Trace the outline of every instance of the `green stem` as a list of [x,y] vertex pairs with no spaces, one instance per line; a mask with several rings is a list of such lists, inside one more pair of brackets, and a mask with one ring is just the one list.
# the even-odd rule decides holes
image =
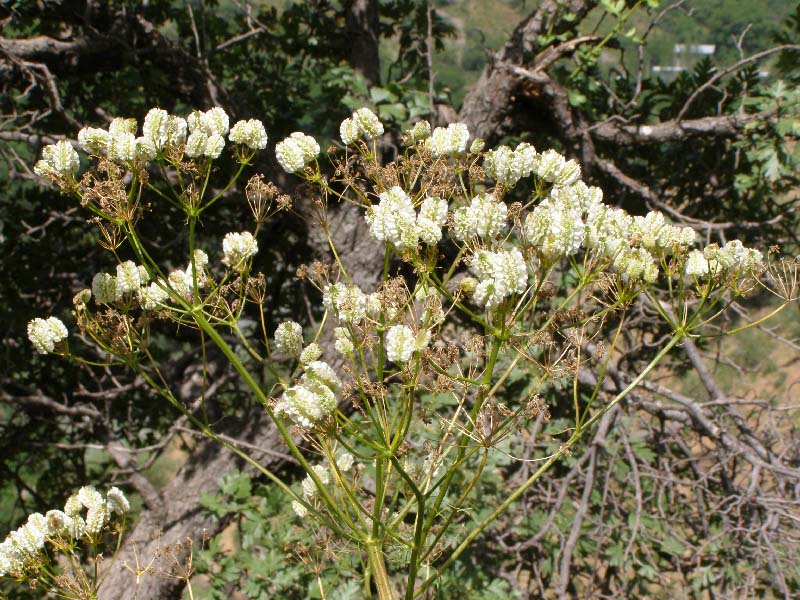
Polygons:
[[617,394],[608,404],[589,419],[585,423],[580,429],[575,431],[568,441],[564,443],[558,451],[549,457],[533,475],[516,490],[474,529],[469,534],[437,570],[437,573],[428,578],[416,591],[415,596],[419,596],[438,578],[441,573],[449,567],[484,530],[500,516],[556,462],[570,450],[583,436],[585,432],[632,391],[671,350],[685,335],[678,331],[670,341],[626,388]]
[[366,543],[369,569],[374,579],[378,593],[379,600],[396,600],[396,596],[391,586],[391,583],[387,572],[382,548],[379,540],[370,539]]

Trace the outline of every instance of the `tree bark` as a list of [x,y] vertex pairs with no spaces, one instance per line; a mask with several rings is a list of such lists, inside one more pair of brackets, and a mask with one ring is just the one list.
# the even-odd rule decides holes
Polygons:
[[346,5],[346,33],[349,41],[350,51],[349,61],[352,67],[364,76],[369,86],[380,85],[379,31],[379,17],[377,0],[349,0]]

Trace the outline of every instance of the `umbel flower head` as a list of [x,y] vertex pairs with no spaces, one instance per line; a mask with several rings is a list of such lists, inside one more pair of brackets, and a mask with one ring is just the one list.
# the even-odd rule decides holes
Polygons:
[[505,231],[507,223],[507,207],[503,202],[499,201],[491,194],[480,194],[471,200],[470,204],[454,211],[452,234],[457,240],[466,241],[478,237],[486,240],[498,237]]
[[333,413],[337,405],[337,397],[341,389],[341,382],[333,369],[327,363],[317,360],[303,366],[305,371],[298,385],[290,387],[276,404],[275,409],[276,414],[285,416],[292,420],[296,425],[305,429],[311,428]]
[[401,187],[395,186],[379,195],[380,202],[368,210],[365,218],[370,228],[370,232],[375,239],[392,243],[400,251],[417,246],[418,237],[416,226],[416,215],[412,200]]
[[368,108],[361,108],[353,113],[351,117],[344,120],[340,126],[340,135],[344,144],[350,146],[360,139],[372,139],[384,134],[384,127],[377,116]]
[[[77,541],[85,535],[97,535],[102,531],[113,514],[123,515],[130,510],[130,504],[122,491],[115,487],[109,488],[105,499],[93,486],[85,486],[67,500],[63,511],[57,510],[48,511],[45,515],[34,513],[29,516],[25,524],[9,534],[0,545],[0,577],[10,576],[21,579],[27,575],[35,576],[41,565],[43,551],[48,541],[58,548],[64,547],[60,540]],[[81,516],[83,509],[87,509],[86,520]]]
[[255,119],[251,119],[246,121],[243,120],[236,123],[231,129],[229,137],[230,141],[245,145],[254,150],[265,149],[268,139],[263,123],[259,120]]
[[385,343],[386,353],[387,359],[393,362],[404,364],[410,360],[414,352],[423,350],[427,345],[430,339],[430,333],[426,330],[416,335],[411,328],[405,325],[395,325],[386,332]]
[[302,326],[294,321],[286,321],[279,324],[274,334],[275,344],[277,350],[295,358],[299,357],[303,346]]
[[70,142],[63,140],[53,144],[44,147],[42,154],[42,159],[34,165],[34,172],[41,177],[55,181],[61,178],[73,178],[79,167],[79,156],[73,147]]
[[240,233],[232,232],[225,235],[223,242],[223,263],[237,271],[242,271],[246,265],[246,261],[257,253],[258,249],[257,243],[253,235],[249,232],[242,232]]
[[529,143],[520,143],[513,152],[508,146],[501,146],[496,149],[487,152],[484,161],[484,168],[487,176],[494,179],[500,184],[511,186],[515,184],[522,178],[531,175],[536,166],[537,156],[535,149]]
[[43,354],[54,352],[56,344],[64,340],[68,337],[68,332],[62,321],[55,317],[50,317],[46,319],[36,318],[28,323],[27,330],[27,334],[30,341],[38,353]]
[[301,170],[318,156],[320,149],[319,145],[313,137],[306,135],[301,132],[294,132],[288,137],[276,145],[275,151],[277,160],[283,169],[288,173],[293,173]]
[[519,249],[515,248],[511,250],[501,250],[494,252],[479,250],[473,257],[471,268],[476,275],[479,281],[474,290],[473,299],[477,304],[490,308],[498,305],[505,299],[513,295],[525,292],[528,280],[528,273],[524,258]]
[[467,126],[462,123],[452,123],[445,128],[441,127],[437,127],[426,141],[426,145],[430,150],[434,157],[463,154],[466,150],[469,133]]

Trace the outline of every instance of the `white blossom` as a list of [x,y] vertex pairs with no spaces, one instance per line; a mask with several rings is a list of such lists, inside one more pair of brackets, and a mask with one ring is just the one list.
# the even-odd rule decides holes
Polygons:
[[294,500],[291,502],[291,506],[296,515],[301,519],[307,516],[308,512],[307,508],[301,503],[298,501]]
[[527,243],[537,248],[544,259],[551,261],[577,253],[585,237],[585,228],[579,209],[564,203],[559,203],[548,197],[538,205],[528,216],[525,222],[524,231]]
[[617,254],[613,264],[618,271],[632,280],[640,280],[649,283],[653,283],[657,279],[658,273],[658,268],[654,257],[648,250],[642,247],[635,248],[627,247],[623,247]]
[[343,327],[336,327],[333,332],[335,340],[334,347],[337,352],[344,355],[350,354],[354,352],[354,344],[347,329]]
[[169,296],[169,293],[162,286],[155,282],[152,282],[149,286],[139,288],[136,292],[136,299],[138,300],[141,307],[146,310],[155,310],[159,305],[164,303]]
[[63,140],[53,144],[44,147],[42,154],[42,159],[35,164],[34,171],[37,175],[50,179],[55,179],[59,177],[73,177],[79,167],[79,156],[69,141]]
[[64,506],[64,511],[68,516],[73,517],[79,515],[82,509],[82,504],[79,498],[77,493],[70,496],[66,502]]
[[[306,475],[306,476],[301,484],[303,490],[303,494],[306,499],[310,499],[315,496],[318,488],[316,484],[310,475]],[[314,465],[312,468],[315,474],[322,484],[327,485],[330,481],[330,475],[328,470],[322,465]]]
[[78,502],[85,508],[90,509],[97,507],[104,503],[102,495],[98,492],[94,486],[88,485],[90,486],[83,486],[76,494]]
[[484,239],[491,239],[499,237],[505,230],[507,225],[507,206],[490,194],[480,194],[472,199],[469,205],[455,210],[453,214],[453,224],[452,233],[455,238],[462,241],[466,241],[478,236]]
[[513,152],[508,146],[502,146],[492,151],[487,152],[484,162],[484,168],[487,176],[494,179],[499,183],[509,186],[516,184],[521,178],[529,176],[533,171],[536,165],[537,155],[532,145],[521,142]]
[[135,119],[131,118],[116,117],[111,122],[108,129],[109,133],[112,138],[120,134],[135,134],[137,129],[137,123]]
[[64,512],[59,510],[50,510],[44,515],[47,523],[47,535],[50,537],[60,536],[68,532],[72,518]]
[[466,149],[466,145],[469,138],[469,132],[467,126],[462,123],[454,123],[449,125],[445,128],[441,127],[437,127],[426,141],[426,145],[435,157],[451,154],[463,154]]
[[303,366],[309,365],[320,358],[322,355],[322,350],[318,343],[312,342],[302,350],[299,356],[299,361]]
[[387,359],[393,362],[400,363],[407,363],[416,349],[416,342],[414,334],[410,327],[403,325],[395,325],[386,332],[385,339],[385,346]]
[[64,340],[68,337],[68,332],[62,321],[55,317],[50,317],[46,319],[36,318],[30,321],[27,326],[27,335],[30,341],[38,353],[44,354],[53,352],[56,344]]
[[431,135],[431,124],[426,120],[420,120],[408,131],[408,135],[411,142],[419,142],[428,139]]
[[494,252],[480,250],[474,254],[471,265],[471,269],[476,275],[479,280],[473,294],[473,299],[477,304],[491,308],[497,306],[505,299],[516,294],[522,294],[527,289],[528,279],[528,271],[522,254],[519,249],[515,248],[511,250],[501,250]]
[[135,139],[135,158],[137,161],[148,162],[153,160],[157,155],[158,151],[152,140],[142,136]]
[[303,344],[302,326],[294,321],[285,321],[278,325],[274,335],[276,348],[278,352],[282,352],[296,358],[300,355]]
[[166,134],[165,147],[172,148],[182,145],[186,142],[187,134],[187,123],[185,119],[181,117],[170,115],[166,127]]
[[118,487],[111,487],[106,494],[106,502],[111,513],[115,513],[122,515],[130,511],[130,504],[124,493]]
[[203,154],[206,157],[213,159],[218,158],[225,146],[225,141],[223,136],[219,134],[213,134],[207,138]]
[[379,136],[384,133],[384,127],[377,116],[368,108],[361,108],[353,113],[352,118],[357,125],[362,135],[367,139],[371,139]]
[[192,301],[194,294],[194,285],[192,277],[185,270],[174,270],[168,274],[168,283],[179,296],[188,301]]
[[639,244],[653,254],[671,255],[677,247],[683,247],[693,245],[696,235],[693,229],[688,227],[680,228],[669,223],[663,213],[656,211],[652,211],[644,216],[635,216],[630,230],[630,234],[639,238]]
[[188,157],[194,158],[203,156],[206,150],[206,146],[208,141],[208,136],[202,129],[198,129],[190,134],[186,140],[185,153]]
[[105,501],[102,501],[88,509],[85,524],[86,533],[90,535],[96,535],[100,533],[109,518],[109,507]]
[[699,250],[693,250],[688,254],[685,266],[685,274],[689,276],[703,276],[708,274],[710,267],[708,259],[705,257],[703,252]]
[[295,132],[275,146],[276,158],[283,169],[288,173],[293,173],[298,171],[317,157],[320,151],[318,143],[311,137],[306,135],[301,132]]
[[298,426],[309,429],[326,417],[332,414],[337,404],[337,395],[341,390],[341,381],[333,370],[328,364],[321,361],[314,361],[304,366],[305,372],[298,385],[288,388],[275,407],[276,414],[287,416]]
[[10,536],[0,545],[0,577],[7,575],[14,577],[21,577],[25,568],[25,561],[20,549],[16,547]]
[[599,204],[590,208],[587,214],[585,232],[585,243],[588,248],[599,251],[604,257],[614,258],[620,249],[628,244],[633,218],[622,209],[610,207]]
[[91,127],[83,127],[78,134],[78,141],[81,146],[87,153],[99,156],[103,156],[107,153],[111,138],[109,132],[103,129]]
[[535,169],[537,176],[546,181],[559,185],[566,186],[575,183],[580,177],[581,173],[580,166],[573,160],[567,161],[564,156],[554,150],[548,150],[538,156],[538,161]]
[[360,139],[361,133],[357,123],[351,118],[347,118],[342,121],[339,131],[342,142],[347,146],[352,145]]
[[350,471],[354,463],[354,458],[352,454],[346,451],[341,451],[336,457],[336,465],[341,472],[346,472]]
[[126,261],[117,265],[116,270],[117,275],[115,281],[115,286],[116,300],[121,300],[126,294],[133,293],[138,291],[142,283],[139,269],[133,261]]
[[136,137],[133,133],[121,129],[112,135],[108,147],[108,155],[111,160],[118,163],[127,163],[135,161],[137,146]]
[[347,323],[357,324],[366,316],[367,310],[367,296],[356,286],[347,286],[341,283],[328,284],[323,291],[323,306],[330,311],[341,320]]
[[188,117],[187,122],[190,134],[195,132],[202,131],[206,136],[210,137],[214,135],[225,136],[229,130],[229,117],[225,111],[219,107],[215,107],[204,112],[200,111],[193,111]]
[[243,144],[254,150],[260,150],[266,147],[268,139],[263,123],[259,120],[255,119],[251,119],[246,121],[242,120],[236,123],[231,129],[229,137],[230,141],[236,143]]
[[416,225],[416,215],[411,198],[397,185],[379,195],[379,204],[369,207],[365,217],[370,229],[371,235],[376,239],[392,243],[400,251],[416,247],[418,240],[418,235]]
[[226,234],[223,240],[223,258],[222,262],[236,271],[244,270],[246,261],[257,253],[258,247],[256,240],[251,233],[246,231],[239,233],[233,232]]
[[165,110],[157,108],[151,108],[148,112],[144,119],[142,127],[143,137],[151,141],[154,147],[159,150],[163,148],[168,139],[169,113]]

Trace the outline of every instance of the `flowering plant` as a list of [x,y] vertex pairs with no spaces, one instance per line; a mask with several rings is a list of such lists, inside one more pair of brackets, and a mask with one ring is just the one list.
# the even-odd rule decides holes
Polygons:
[[[275,146],[281,168],[307,182],[330,245],[332,264],[317,263],[297,273],[319,290],[325,317],[317,330],[307,332],[296,321],[285,321],[269,336],[263,306],[264,277],[251,271],[262,223],[290,202],[257,175],[245,187],[253,221],[252,230],[227,233],[219,252],[204,246],[199,230],[200,217],[229,191],[268,139],[260,121],[241,121],[231,128],[224,110],[217,108],[180,118],[155,108],[148,113],[138,138],[135,120],[115,118],[108,130],[84,128],[77,139],[98,164],[78,180],[79,156],[67,141],[46,149],[35,171],[75,197],[95,216],[105,244],[116,256],[115,275],[101,272],[74,300],[78,329],[114,361],[129,366],[203,433],[236,452],[286,493],[294,512],[311,526],[323,528],[366,556],[365,579],[373,581],[380,598],[418,597],[489,526],[653,370],[682,339],[699,336],[731,301],[772,275],[761,253],[736,241],[695,250],[696,232],[673,225],[658,211],[638,217],[604,203],[601,189],[584,184],[579,165],[553,150],[539,152],[527,143],[485,151],[462,123],[433,129],[423,120],[404,134],[402,156],[382,165],[377,142],[385,128],[369,108],[360,109],[341,124],[342,147],[328,152],[336,174],[327,177],[319,165],[320,147],[313,137],[297,132]],[[218,347],[272,419],[306,476],[299,490],[258,463],[177,398],[147,346],[151,326],[157,319],[200,331],[202,343]],[[500,504],[474,518],[465,515],[478,504],[475,493],[495,453],[510,457],[534,422],[548,415],[548,399],[570,405],[574,423],[538,461],[538,468]],[[327,230],[325,215],[331,201],[355,204],[384,253],[379,285],[367,291],[356,286]],[[622,341],[628,311],[641,302],[662,318],[671,332],[647,366],[620,392],[605,398],[602,378]],[[167,269],[155,259],[138,227],[150,212],[171,209],[184,214],[189,232],[184,269]],[[64,342],[68,329],[53,317],[31,321],[28,334],[36,350],[79,358]],[[214,161],[224,151],[226,134],[240,168],[221,191],[212,192],[208,184]],[[243,314],[256,312],[262,329],[255,337],[240,326]],[[510,380],[521,371],[527,375],[525,391],[511,393]],[[588,389],[579,383],[579,373],[590,367],[598,375]],[[794,298],[794,289],[785,289],[779,310]],[[166,187],[153,184],[151,173],[163,173]],[[510,201],[518,189],[530,190],[521,202]],[[146,193],[155,199],[151,208],[142,202]],[[119,259],[122,244],[132,259]]]
[[[105,497],[92,486],[85,486],[67,500],[63,510],[50,510],[44,515],[37,513],[29,515],[26,524],[11,532],[0,545],[0,576],[28,582],[32,586],[65,598],[95,600],[101,580],[98,576],[98,567],[103,555],[99,551],[107,537],[116,537],[117,545],[121,542],[125,516],[130,511],[130,504],[122,491],[115,487],[108,489]],[[83,562],[94,563],[90,573],[82,568]]]

